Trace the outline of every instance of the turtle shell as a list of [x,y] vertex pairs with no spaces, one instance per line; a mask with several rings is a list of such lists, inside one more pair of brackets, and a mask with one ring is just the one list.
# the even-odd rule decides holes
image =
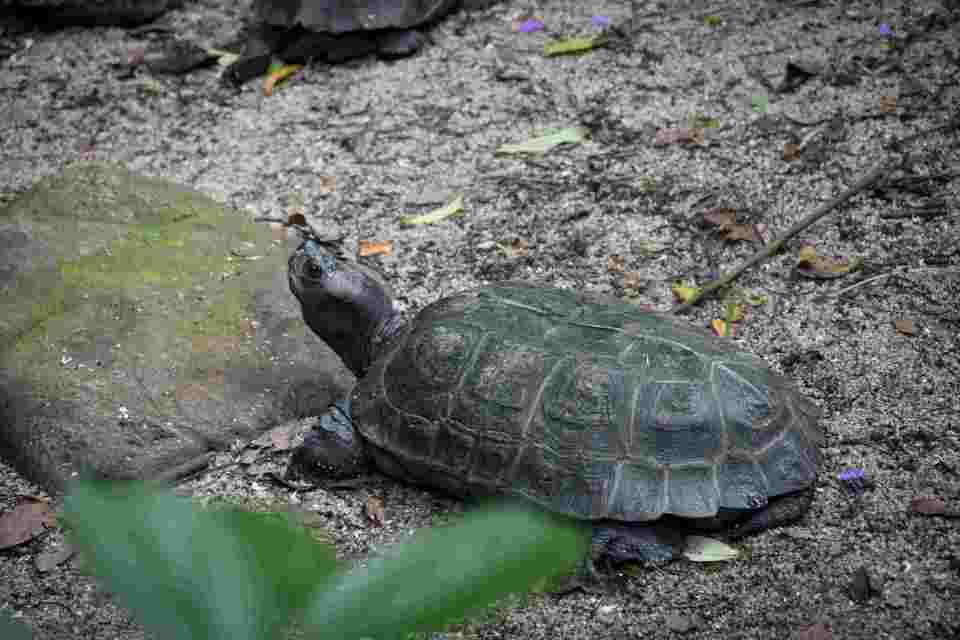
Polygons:
[[431,22],[439,18],[461,4],[459,0],[254,0],[253,7],[254,16],[264,23],[279,27],[294,27],[299,26],[314,32],[337,34],[358,31],[386,29],[404,29]]
[[403,479],[462,495],[516,494],[551,510],[584,519],[653,520],[665,514],[700,518],[731,510],[763,508],[770,498],[808,488],[815,479],[822,436],[815,407],[758,359],[682,320],[613,301],[601,302],[571,291],[512,284],[483,288],[447,298],[426,308],[359,382],[352,395],[354,423],[382,471]]

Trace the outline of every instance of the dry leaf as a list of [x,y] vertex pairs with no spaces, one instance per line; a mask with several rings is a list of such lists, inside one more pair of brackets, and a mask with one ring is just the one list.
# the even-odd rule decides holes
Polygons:
[[281,451],[285,451],[291,448],[291,436],[289,427],[282,426],[273,429],[268,432],[271,443],[276,450]]
[[635,271],[624,273],[623,280],[623,288],[629,291],[638,291],[643,288],[644,282],[640,273]]
[[382,498],[375,496],[371,496],[365,501],[364,512],[367,519],[374,527],[382,527],[385,523],[385,503]]
[[333,176],[321,176],[319,179],[319,189],[321,193],[328,194],[334,192],[336,188],[336,178]]
[[192,340],[192,350],[196,353],[230,353],[239,350],[240,344],[240,338],[237,336],[194,336]]
[[613,254],[608,257],[607,264],[607,271],[613,273],[621,273],[625,272],[626,262],[625,258],[617,254]]
[[684,303],[688,302],[698,296],[700,291],[699,288],[687,286],[681,282],[677,282],[672,285],[672,290],[677,299]]
[[403,225],[412,225],[431,224],[442,221],[452,216],[464,213],[464,201],[462,195],[458,195],[448,204],[425,214],[417,215],[409,215],[401,217],[400,222]]
[[721,228],[721,232],[725,240],[731,241],[744,240],[758,242],[762,242],[761,238],[754,225],[738,223],[727,225]]
[[721,227],[736,223],[736,210],[731,208],[721,207],[715,207],[704,212],[703,218],[706,223]]
[[895,113],[897,109],[897,100],[896,96],[890,96],[886,95],[880,97],[880,111],[884,113]]
[[12,510],[0,516],[0,549],[4,549],[18,545],[31,540],[48,529],[56,526],[56,518],[47,499],[31,496],[21,496],[19,504]]
[[793,143],[785,143],[783,151],[783,160],[789,162],[798,159],[800,156],[802,148],[799,144]]
[[801,248],[796,269],[798,274],[812,278],[824,279],[839,278],[860,268],[862,262],[859,258],[851,260],[841,257],[819,256],[814,246],[807,244]]
[[282,65],[270,69],[267,76],[264,81],[263,94],[268,97],[272,95],[276,85],[282,81],[292,76],[302,69],[304,65],[294,64]]
[[210,399],[210,394],[206,386],[196,383],[186,383],[177,386],[175,390],[175,396],[178,401],[198,401]]
[[733,329],[733,324],[728,325],[727,321],[720,319],[715,319],[711,321],[711,326],[715,334],[719,337],[727,337],[729,331],[730,335],[732,335]]
[[940,498],[932,496],[921,496],[912,499],[910,505],[910,511],[917,514],[926,515],[944,515],[947,511],[947,504]]
[[365,240],[361,240],[359,243],[359,256],[364,257],[375,255],[391,255],[393,252],[393,242],[389,240],[380,242],[374,242]]
[[913,336],[917,334],[917,329],[913,320],[909,319],[898,319],[894,321],[894,325],[897,331],[905,335]]
[[515,258],[527,255],[529,246],[527,242],[520,238],[515,238],[511,240],[497,243],[497,247],[501,252],[504,255],[509,258]]
[[673,144],[684,144],[688,143],[697,144],[704,144],[705,138],[703,130],[699,128],[669,128],[659,130],[656,134],[654,144],[658,146]]

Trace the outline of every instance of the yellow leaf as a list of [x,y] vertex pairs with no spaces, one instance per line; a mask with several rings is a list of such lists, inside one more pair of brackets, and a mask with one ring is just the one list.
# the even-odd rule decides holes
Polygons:
[[582,127],[569,127],[551,131],[521,143],[500,145],[495,151],[495,155],[543,155],[560,145],[567,144],[578,144],[586,139],[589,131]]
[[727,322],[721,319],[715,319],[711,321],[711,326],[715,334],[720,337],[726,337],[727,335],[728,326]]
[[420,215],[410,215],[401,217],[400,223],[404,225],[412,225],[431,224],[442,221],[449,217],[462,213],[464,209],[463,195],[458,195],[451,202],[446,205],[428,213]]
[[727,321],[731,323],[741,321],[744,316],[744,310],[742,305],[735,303],[728,303],[726,306],[726,313],[725,317]]
[[672,289],[675,296],[682,302],[688,302],[697,297],[700,292],[699,288],[688,286],[678,281],[673,284]]
[[276,85],[285,79],[293,75],[302,69],[304,65],[293,64],[291,65],[281,65],[270,69],[269,73],[264,82],[263,92],[265,96],[271,96]]
[[562,39],[549,42],[544,46],[544,54],[549,57],[561,55],[580,53],[607,45],[607,37],[601,34],[592,36]]

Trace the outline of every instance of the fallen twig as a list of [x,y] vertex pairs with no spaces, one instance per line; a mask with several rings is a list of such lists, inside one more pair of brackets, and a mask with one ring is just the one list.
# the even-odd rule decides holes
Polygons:
[[819,207],[813,212],[790,228],[780,236],[750,258],[716,280],[704,286],[689,300],[672,308],[672,313],[680,313],[690,308],[707,296],[722,288],[727,286],[749,268],[782,250],[787,241],[825,216],[838,206],[881,179],[892,168],[892,164],[888,158],[884,158],[854,184],[842,193]]

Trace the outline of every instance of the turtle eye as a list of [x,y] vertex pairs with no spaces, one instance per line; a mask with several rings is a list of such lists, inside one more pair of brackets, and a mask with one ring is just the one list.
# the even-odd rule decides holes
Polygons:
[[323,274],[323,270],[320,264],[315,260],[308,260],[306,267],[307,275],[314,278],[320,278]]

